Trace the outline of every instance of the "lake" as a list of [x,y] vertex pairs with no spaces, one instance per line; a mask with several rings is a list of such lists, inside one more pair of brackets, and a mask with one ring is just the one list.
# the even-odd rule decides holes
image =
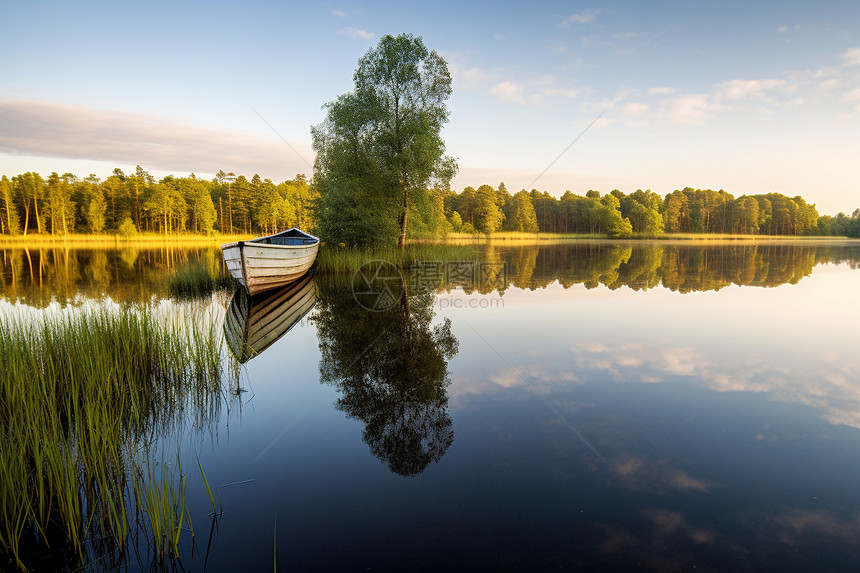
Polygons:
[[[167,314],[190,316],[218,333],[244,364],[201,413],[192,399],[174,410],[158,433],[158,448],[180,462],[187,478],[186,505],[194,528],[181,531],[179,560],[166,567],[197,571],[280,570],[287,571],[590,570],[613,571],[853,571],[860,570],[860,310],[860,241],[690,242],[630,242],[587,241],[538,244],[478,244],[460,260],[418,262],[403,271],[384,261],[370,262],[353,274],[315,276],[288,291],[253,300],[224,290],[192,297],[171,295],[170,277],[185,264],[218,269],[221,252],[211,249],[1,250],[3,316],[70,312],[90,304],[150,304]],[[124,550],[92,538],[82,554],[65,544],[46,551],[29,527],[29,562],[35,570],[150,568],[153,558],[151,541],[131,530]],[[198,461],[220,513],[215,516]]]

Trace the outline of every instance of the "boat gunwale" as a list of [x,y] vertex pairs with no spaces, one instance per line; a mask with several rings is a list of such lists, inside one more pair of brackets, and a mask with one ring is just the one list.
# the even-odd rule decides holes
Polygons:
[[[256,247],[270,247],[278,249],[288,249],[301,248],[305,249],[319,246],[320,242],[319,238],[294,227],[275,234],[270,235],[247,240],[234,242],[220,245],[221,250],[233,247],[241,247],[246,244],[252,244]],[[259,243],[264,240],[278,237],[291,231],[295,231],[315,241],[309,244],[293,245],[280,245],[268,243]]]

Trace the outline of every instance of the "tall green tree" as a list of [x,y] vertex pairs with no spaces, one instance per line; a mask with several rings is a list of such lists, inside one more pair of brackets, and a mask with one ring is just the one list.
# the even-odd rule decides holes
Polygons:
[[498,197],[495,189],[489,185],[481,185],[478,189],[475,196],[475,207],[473,216],[475,229],[479,232],[487,234],[493,233],[501,229],[504,221],[504,215],[499,205]]
[[128,177],[127,184],[130,201],[133,205],[134,222],[139,230],[143,230],[141,216],[142,212],[141,207],[141,197],[147,194],[147,190],[154,182],[154,177],[138,165],[136,167],[135,174]]
[[13,184],[5,174],[0,179],[0,230],[6,234],[16,235],[20,232],[17,208],[13,199]]
[[600,200],[605,209],[603,212],[603,228],[608,235],[615,238],[626,238],[632,236],[633,229],[629,219],[622,217],[620,209],[620,203],[618,199],[615,195],[607,194]]
[[194,231],[208,233],[213,231],[217,214],[211,196],[208,182],[195,177],[187,180],[183,191],[186,198],[187,203],[190,208],[191,222],[191,227]]
[[94,174],[91,174],[80,183],[82,194],[82,213],[86,227],[91,233],[100,233],[105,227],[107,206],[102,189],[100,187],[101,179]]
[[[419,196],[428,194],[431,184],[444,188],[456,172],[455,160],[444,156],[445,146],[440,131],[449,118],[446,103],[451,94],[451,78],[445,60],[434,51],[428,51],[421,38],[407,33],[396,36],[386,35],[359,60],[354,76],[354,90],[327,105],[326,121],[312,128],[314,148],[318,155],[315,165],[315,180],[321,196],[319,202],[320,232],[325,240],[370,243],[391,241],[389,226],[375,224],[379,217],[396,215],[397,246],[404,248],[410,207]],[[369,217],[365,205],[369,204],[386,208],[373,210],[376,216]]]
[[13,188],[13,195],[20,206],[22,207],[24,215],[24,225],[23,234],[26,235],[30,227],[31,218],[34,218],[38,232],[42,233],[42,224],[44,208],[43,204],[46,192],[45,183],[41,176],[38,173],[28,172],[12,178]]
[[295,213],[294,221],[296,226],[301,229],[308,230],[312,228],[312,204],[317,197],[314,188],[309,183],[305,174],[297,174],[293,180],[289,180],[279,184],[279,191],[289,205],[294,209]]
[[537,219],[530,195],[524,189],[513,196],[511,203],[510,216],[508,223],[508,228],[513,231],[535,233],[539,231]]
[[220,232],[233,232],[232,213],[232,197],[230,193],[230,188],[236,177],[233,172],[226,173],[220,169],[213,179],[212,197],[213,203],[217,208],[219,228]]
[[54,171],[49,177],[47,182],[48,190],[48,203],[50,212],[51,228],[51,234],[59,233],[66,234],[74,230],[74,221],[75,217],[74,208],[74,204],[71,198],[71,186],[66,177],[61,177]]

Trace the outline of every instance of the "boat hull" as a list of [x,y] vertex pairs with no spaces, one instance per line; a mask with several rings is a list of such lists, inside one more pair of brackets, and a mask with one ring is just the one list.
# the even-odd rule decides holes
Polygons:
[[283,336],[299,322],[314,306],[316,299],[316,289],[312,277],[308,275],[284,288],[270,291],[255,297],[250,297],[240,290],[235,293],[228,308],[224,329],[228,346],[240,363],[244,363],[262,352]]
[[268,244],[253,240],[222,245],[223,254],[229,272],[252,296],[259,293],[284,286],[304,276],[314,263],[319,247],[318,239],[314,244],[290,245]]

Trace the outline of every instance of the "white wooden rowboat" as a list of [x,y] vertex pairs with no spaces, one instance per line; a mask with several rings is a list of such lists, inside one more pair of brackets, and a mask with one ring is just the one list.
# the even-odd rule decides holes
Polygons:
[[312,266],[319,248],[319,238],[295,228],[293,228],[273,235],[221,245],[227,267],[232,276],[243,285],[251,296],[263,291],[283,286],[302,277]]
[[312,309],[316,301],[316,287],[311,275],[306,276],[280,289],[268,291],[253,298],[240,289],[235,292],[228,308],[224,325],[224,331],[228,347],[239,362],[243,363],[261,353],[283,336]]

